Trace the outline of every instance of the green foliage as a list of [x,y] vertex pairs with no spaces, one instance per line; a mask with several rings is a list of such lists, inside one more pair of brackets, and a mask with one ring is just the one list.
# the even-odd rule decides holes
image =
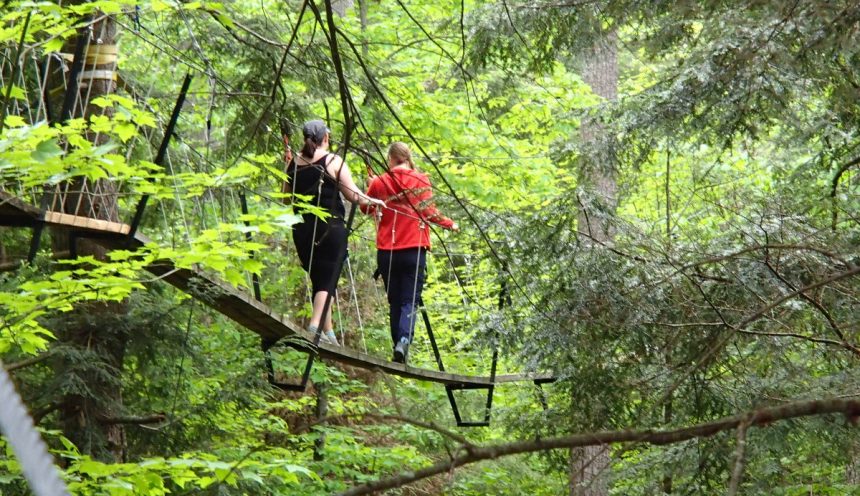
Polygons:
[[[679,427],[786,400],[856,394],[857,281],[850,278],[826,281],[857,264],[856,92],[858,7],[851,2],[634,2],[568,3],[370,2],[335,20],[345,89],[333,71],[327,26],[306,10],[298,27],[299,2],[261,4],[151,1],[125,5],[105,1],[72,5],[15,2],[1,15],[0,44],[16,46],[25,14],[33,12],[25,45],[37,57],[67,49],[77,29],[97,10],[122,22],[121,91],[89,102],[105,113],[54,125],[30,121],[26,103],[42,97],[31,87],[15,82],[0,144],[0,187],[23,199],[35,199],[43,188],[83,179],[113,186],[123,223],[142,194],[152,196],[140,229],[153,240],[144,249],[53,264],[46,261],[0,278],[0,351],[7,362],[49,352],[53,358],[19,372],[17,378],[41,425],[69,434],[46,433],[76,494],[325,494],[442,460],[455,443],[434,431],[365,416],[370,413],[403,415],[449,427],[453,420],[442,388],[317,364],[311,379],[327,391],[329,422],[313,426],[316,397],[274,393],[268,388],[257,338],[149,278],[142,269],[165,258],[248,290],[252,273],[260,277],[265,303],[298,322],[308,316],[305,278],[288,238],[300,212],[328,215],[299,198],[283,206],[280,122],[325,116],[335,144],[360,182],[365,168],[380,173],[389,141],[412,142],[418,165],[432,177],[438,205],[464,228],[462,234],[435,237],[424,298],[448,370],[486,376],[493,345],[501,347],[500,371],[553,371],[560,381],[545,387],[547,410],[529,387],[497,387],[491,429],[464,431],[475,444],[603,429]],[[856,433],[830,418],[750,430],[742,492],[752,494],[850,494],[843,468],[855,459]],[[736,445],[727,434],[666,447],[624,446],[613,451],[611,494],[656,494],[670,477],[675,493],[724,493]],[[374,281],[373,222],[359,218],[350,247],[350,277],[342,279],[335,321],[348,346],[387,356],[390,347],[385,296]],[[416,494],[559,494],[567,491],[567,452],[496,460],[417,485]],[[617,209],[600,212],[612,227],[612,241],[600,244],[584,236],[579,215],[589,194],[577,168],[595,157],[608,157],[618,188]],[[109,442],[89,425],[89,446],[55,406],[74,395],[103,418],[160,414],[163,421],[124,426],[126,463],[104,461]],[[583,81],[584,56],[607,31],[618,37],[619,100],[603,102]],[[152,161],[185,70],[195,75],[163,168]],[[274,349],[277,374],[293,379],[302,373],[303,355]],[[25,493],[18,467],[7,452],[0,474],[3,493]],[[410,363],[434,368],[426,335],[419,327]],[[457,393],[465,417],[481,417],[483,396]],[[3,231],[2,252],[25,253],[29,239]],[[579,135],[582,122],[598,124],[602,137],[587,145]],[[499,311],[499,287],[505,279],[511,302]],[[113,338],[122,343],[119,362],[108,352]],[[121,11],[138,7],[139,26]],[[72,342],[78,334],[93,337],[83,347]],[[112,315],[98,310],[122,301]]]
[[49,341],[55,335],[40,323],[40,318],[53,313],[70,311],[78,304],[89,301],[119,301],[125,298],[134,290],[145,288],[134,276],[143,268],[143,260],[130,260],[123,263],[99,263],[91,257],[84,257],[67,263],[71,270],[59,270],[47,275],[26,271],[18,277],[25,278],[20,280],[12,277],[5,277],[1,280],[0,305],[0,352],[7,353],[14,349],[27,354],[35,354],[46,349]]

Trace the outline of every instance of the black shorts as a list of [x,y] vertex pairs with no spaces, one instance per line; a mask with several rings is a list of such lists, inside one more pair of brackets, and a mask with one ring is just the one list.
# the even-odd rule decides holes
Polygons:
[[340,270],[347,253],[347,232],[342,219],[330,219],[324,221],[314,216],[301,223],[293,226],[293,238],[303,269],[309,274],[314,294],[321,291],[327,291],[331,294],[335,291]]

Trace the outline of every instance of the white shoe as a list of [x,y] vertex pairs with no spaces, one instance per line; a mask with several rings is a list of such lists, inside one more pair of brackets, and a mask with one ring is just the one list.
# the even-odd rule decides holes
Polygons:
[[335,346],[339,346],[339,343],[337,339],[336,335],[333,330],[329,330],[323,332],[321,336],[322,341]]

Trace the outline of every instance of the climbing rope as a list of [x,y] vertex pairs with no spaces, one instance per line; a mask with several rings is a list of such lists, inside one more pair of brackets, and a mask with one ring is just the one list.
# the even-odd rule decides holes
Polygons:
[[70,494],[63,481],[44,442],[35,428],[34,424],[12,382],[8,373],[0,360],[0,426],[6,439],[13,449],[32,491],[38,496],[64,496]]

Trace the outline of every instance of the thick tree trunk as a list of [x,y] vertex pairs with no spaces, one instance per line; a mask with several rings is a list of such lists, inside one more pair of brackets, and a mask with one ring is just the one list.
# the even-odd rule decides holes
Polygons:
[[[92,303],[83,305],[67,318],[58,339],[60,344],[97,358],[84,364],[66,358],[61,354],[55,365],[56,373],[68,380],[67,386],[79,380],[86,388],[74,388],[61,399],[58,409],[63,432],[83,452],[108,461],[123,461],[125,457],[125,435],[123,425],[104,421],[122,414],[122,393],[119,375],[122,369],[127,339],[122,320],[127,311],[125,303]],[[79,34],[76,43],[86,44],[83,69],[74,107],[66,117],[87,117],[107,111],[89,103],[96,98],[116,91],[116,83],[112,77],[116,67],[115,43],[116,25],[113,17],[106,17],[93,26],[91,31]],[[117,190],[114,182],[76,179],[59,187],[51,205],[52,209],[75,215],[90,217],[116,222],[120,221],[117,205]],[[74,246],[78,254],[104,260],[106,251],[96,244],[83,239],[71,240],[67,232],[55,231],[52,235],[52,247],[55,252],[64,252]],[[91,132],[87,137],[96,144],[103,144],[108,138]],[[74,54],[75,45],[68,49]]]
[[[613,235],[610,221],[615,212],[617,199],[616,166],[614,147],[610,141],[612,137],[605,134],[600,115],[594,115],[583,121],[580,132],[581,154],[578,177],[579,183],[579,197],[581,204],[578,226],[580,232],[598,241],[609,241]],[[618,76],[616,38],[615,33],[610,32],[586,54],[582,71],[583,80],[591,87],[593,92],[605,100],[612,101],[617,100],[617,82]]]
[[[581,205],[577,229],[590,241],[605,242],[611,240],[613,233],[611,219],[615,212],[617,187],[614,148],[608,141],[612,138],[606,135],[598,115],[583,121],[581,129],[581,142],[582,148],[579,175],[579,198]],[[608,473],[610,465],[609,450],[605,445],[571,449],[569,486],[571,496],[604,496],[608,494]],[[614,32],[610,32],[585,55],[582,76],[584,81],[591,86],[593,92],[606,100],[612,101],[617,98],[617,82],[618,78],[616,36]]]
[[608,496],[608,486],[607,479],[610,463],[608,446],[589,446],[582,448],[575,448],[571,450],[570,459],[570,469],[569,486],[571,496]]

